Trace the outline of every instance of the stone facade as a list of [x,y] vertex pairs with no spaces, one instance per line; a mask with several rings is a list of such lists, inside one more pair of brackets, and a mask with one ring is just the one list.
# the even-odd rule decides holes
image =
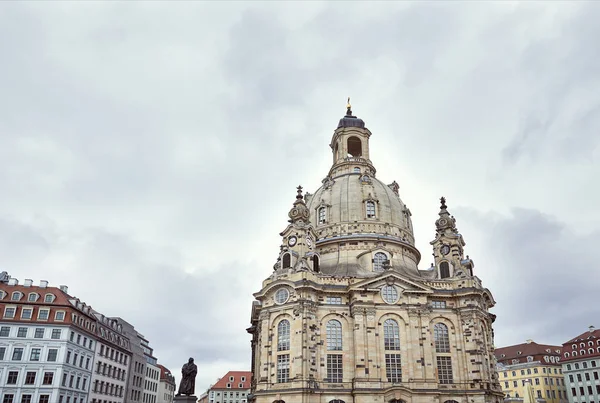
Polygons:
[[492,323],[495,317],[488,311],[495,303],[491,294],[473,274],[474,262],[463,254],[464,241],[443,200],[436,226],[436,238],[431,242],[436,265],[426,270],[418,270],[421,253],[415,248],[410,209],[400,200],[398,183],[387,185],[377,179],[369,151],[370,132],[349,108],[332,137],[333,164],[321,187],[313,194],[302,194],[301,187],[289,215],[289,224],[281,234],[280,253],[273,272],[255,295],[249,332],[252,336],[252,393],[248,400],[258,403],[344,403],[455,402],[466,403],[501,402],[503,396],[495,369]]

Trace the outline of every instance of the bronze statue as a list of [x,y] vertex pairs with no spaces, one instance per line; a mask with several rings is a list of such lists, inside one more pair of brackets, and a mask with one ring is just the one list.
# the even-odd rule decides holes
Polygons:
[[186,395],[190,396],[194,395],[195,387],[195,378],[197,374],[197,367],[194,363],[194,359],[190,357],[188,363],[184,364],[182,368],[182,377],[177,395],[177,396]]

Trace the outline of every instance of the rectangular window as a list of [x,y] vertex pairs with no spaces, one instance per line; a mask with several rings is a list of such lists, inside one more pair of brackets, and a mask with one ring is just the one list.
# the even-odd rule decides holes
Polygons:
[[52,333],[51,338],[54,339],[60,339],[61,337],[61,329],[52,329]]
[[40,309],[38,312],[38,319],[41,320],[48,320],[49,316],[49,309]]
[[49,397],[51,396],[49,395],[40,395],[39,398],[39,403],[50,403]]
[[445,309],[446,307],[446,302],[444,301],[431,301],[431,307],[437,309]]
[[43,385],[52,385],[53,381],[53,377],[54,373],[52,372],[45,372],[44,374],[43,381]]
[[572,393],[572,396],[575,396],[573,397],[577,396],[576,389],[577,388],[573,388],[571,389]]
[[341,383],[343,379],[343,375],[342,356],[341,354],[327,354],[327,381],[331,383]]
[[574,378],[572,374],[570,375],[569,376],[569,380],[572,384],[574,382]]
[[14,403],[14,395],[12,394],[5,394],[3,399],[3,403]]
[[366,204],[366,208],[367,218],[375,218],[375,203],[371,201],[367,201]]
[[578,382],[582,382],[582,378],[581,374],[577,374],[577,378]]
[[26,319],[28,320],[32,318],[33,309],[31,308],[23,308],[21,312],[21,319]]
[[15,307],[7,307],[5,308],[4,317],[6,319],[11,319],[15,317],[16,309]]
[[81,344],[81,336],[79,333],[77,336],[77,342],[75,343],[80,344]]
[[12,358],[13,361],[18,361],[22,360],[23,352],[23,348],[14,348]]
[[25,384],[28,385],[32,385],[35,383],[36,373],[37,372],[28,372],[26,373]]
[[289,358],[289,354],[277,355],[277,383],[284,383],[289,382],[289,371],[290,365]]
[[593,390],[592,386],[587,386],[588,393],[589,395],[593,395]]
[[40,361],[41,348],[32,348],[31,351],[30,357],[30,361]]
[[504,382],[505,388],[508,389],[509,387],[509,383],[508,382]]
[[0,347],[0,360],[4,360],[5,352],[6,352],[6,348],[4,347]]
[[326,304],[342,304],[342,297],[332,296],[327,296],[326,299]]
[[585,377],[586,381],[590,381],[590,375],[589,373],[585,373]]
[[72,355],[71,351],[68,351],[67,354],[66,359],[66,363],[70,363],[71,359],[71,353]]
[[65,312],[63,311],[57,311],[55,314],[55,320],[58,321],[64,321],[65,316]]
[[437,363],[438,375],[439,383],[444,384],[448,384],[453,383],[453,376],[451,358],[452,357],[440,356],[437,359]]
[[36,328],[35,331],[34,337],[37,338],[43,338],[44,336],[44,329],[42,328]]
[[401,355],[399,354],[385,354],[386,370],[386,374],[388,382],[397,383],[402,382]]
[[9,371],[8,373],[7,384],[15,384],[17,383],[18,375],[18,371]]
[[32,403],[32,395],[28,394],[23,394],[21,398],[21,403]]
[[58,349],[49,349],[48,352],[47,361],[52,362],[56,362],[57,360]]
[[18,330],[17,337],[22,338],[28,337],[27,336],[27,330],[29,330],[25,327],[19,327]]
[[0,337],[8,337],[10,333],[10,327],[6,326],[2,326],[1,328],[0,326]]
[[594,378],[596,380],[600,379],[599,378],[598,372],[596,371],[593,372]]

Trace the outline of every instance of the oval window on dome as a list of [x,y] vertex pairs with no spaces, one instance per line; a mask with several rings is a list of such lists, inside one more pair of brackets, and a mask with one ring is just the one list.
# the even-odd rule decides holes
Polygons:
[[276,292],[275,297],[275,302],[278,304],[284,304],[289,298],[289,291],[285,288],[281,288]]
[[381,295],[384,301],[389,304],[393,304],[397,302],[399,297],[398,291],[397,290],[395,286],[389,285],[387,285],[381,288]]

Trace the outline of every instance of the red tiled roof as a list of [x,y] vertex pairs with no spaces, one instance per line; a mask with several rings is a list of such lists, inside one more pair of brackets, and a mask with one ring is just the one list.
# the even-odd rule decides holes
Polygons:
[[563,357],[562,361],[575,361],[581,359],[588,359],[592,357],[600,356],[600,329],[595,329],[591,328],[591,329],[564,343],[563,344]]
[[[222,377],[211,389],[250,389],[252,373],[249,371],[230,371]],[[244,379],[242,382],[242,376]]]
[[172,382],[174,377],[170,370],[165,367],[162,365],[158,364],[157,366],[158,366],[161,372],[160,375],[160,379]]
[[[514,360],[518,360],[519,363],[527,363],[527,357],[533,357],[533,361],[544,361],[542,357],[561,357],[562,346],[547,345],[535,343],[531,341],[529,342],[523,343],[516,345],[499,348],[495,350],[496,359],[500,362],[508,365],[512,365]],[[555,362],[544,362],[547,364],[554,364],[559,365],[558,360],[555,359]]]

